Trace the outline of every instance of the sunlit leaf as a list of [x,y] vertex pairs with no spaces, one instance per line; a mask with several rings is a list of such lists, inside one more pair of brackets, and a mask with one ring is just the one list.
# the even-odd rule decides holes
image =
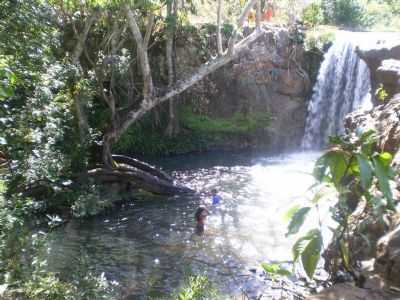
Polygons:
[[313,204],[317,204],[323,199],[329,196],[337,193],[337,191],[332,184],[326,183],[322,185],[321,185],[319,189],[315,193],[311,201]]
[[[341,149],[332,149],[327,152],[317,160],[314,170],[313,174],[316,179],[321,182],[325,181],[326,182],[333,182],[337,187],[345,174],[348,168],[349,158],[349,154]],[[326,173],[329,168],[329,174]]]
[[266,272],[271,275],[276,275],[287,276],[291,275],[291,272],[281,266],[280,264],[276,263],[262,263],[261,265],[262,267],[265,271]]
[[303,225],[305,218],[309,211],[310,211],[311,207],[302,207],[295,212],[288,226],[288,231],[286,235],[287,236],[292,234],[296,234],[299,230],[302,225]]
[[321,255],[322,245],[322,236],[319,230],[318,230],[316,231],[315,231],[304,250],[301,254],[301,259],[303,267],[306,272],[307,276],[311,279],[313,278],[317,265]]
[[388,207],[392,209],[394,208],[393,200],[393,196],[390,188],[389,179],[389,173],[390,175],[389,169],[390,168],[385,165],[385,161],[382,162],[382,161],[379,156],[373,158],[375,173],[378,179],[378,185],[380,190],[383,194],[388,202]]
[[285,222],[289,222],[292,218],[295,213],[300,209],[300,205],[298,204],[297,204],[293,206],[288,210],[287,210],[283,216],[283,221]]
[[301,254],[304,250],[307,245],[311,239],[312,239],[317,235],[319,234],[319,230],[317,229],[313,229],[309,231],[305,234],[305,235],[298,239],[292,248],[293,260],[295,262],[297,261]]
[[379,161],[386,167],[389,167],[392,160],[392,156],[391,154],[387,152],[382,152],[384,153],[380,153],[378,157]]
[[367,157],[363,154],[357,154],[356,156],[360,171],[360,174],[361,184],[364,189],[367,190],[370,188],[372,181],[373,175],[373,171],[372,166],[370,162]]

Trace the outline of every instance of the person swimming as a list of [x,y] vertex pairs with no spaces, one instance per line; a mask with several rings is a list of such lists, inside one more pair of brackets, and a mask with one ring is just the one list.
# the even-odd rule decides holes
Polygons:
[[206,218],[209,214],[209,212],[206,208],[201,206],[196,211],[194,217],[195,215],[196,227],[196,233],[200,235],[204,233],[205,222]]
[[211,193],[212,195],[212,205],[216,205],[220,204],[221,200],[221,196],[218,195],[218,193],[217,189],[212,189]]

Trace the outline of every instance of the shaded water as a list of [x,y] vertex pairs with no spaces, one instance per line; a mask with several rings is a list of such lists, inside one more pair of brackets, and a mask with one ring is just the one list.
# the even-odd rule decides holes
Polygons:
[[220,209],[213,209],[208,219],[204,236],[195,235],[193,214],[199,203],[209,201],[209,195],[201,194],[197,197],[188,198],[180,197],[168,199],[149,196],[124,207],[111,215],[105,216],[82,222],[74,221],[53,233],[49,247],[49,267],[67,276],[79,271],[82,263],[81,257],[86,257],[88,266],[97,274],[104,273],[106,278],[118,283],[118,288],[127,299],[146,299],[150,296],[167,296],[178,287],[187,273],[206,274],[222,293],[226,295],[236,294],[244,283],[243,273],[265,261],[285,261],[291,259],[290,248],[293,241],[285,238],[286,226],[282,216],[293,203],[304,198],[306,191],[312,183],[311,170],[318,153],[302,153],[270,157],[252,157],[243,153],[238,155],[221,153],[198,156],[186,156],[162,161],[166,169],[175,170],[174,175],[181,182],[199,191],[208,191],[217,187],[223,200]]

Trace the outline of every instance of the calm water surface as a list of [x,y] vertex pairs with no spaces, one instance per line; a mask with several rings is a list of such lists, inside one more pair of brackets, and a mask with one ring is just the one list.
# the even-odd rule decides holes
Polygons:
[[[294,240],[284,238],[287,224],[283,220],[283,215],[294,203],[304,199],[307,190],[313,182],[310,172],[319,153],[312,152],[269,157],[248,154],[230,154],[222,153],[172,158],[161,162],[165,169],[171,171],[179,181],[200,192],[200,196],[190,197],[163,198],[150,196],[125,206],[113,214],[85,221],[73,221],[52,234],[49,246],[49,267],[65,276],[78,272],[82,266],[83,260],[96,275],[103,273],[107,279],[118,283],[118,290],[127,299],[146,299],[150,296],[166,296],[179,286],[186,274],[206,274],[217,286],[221,293],[228,295],[237,293],[243,283],[243,273],[265,261],[286,261],[291,259],[290,248]],[[207,192],[217,187],[223,200],[220,209],[213,210],[207,221],[207,225],[203,236],[196,235],[194,229],[194,212],[200,203],[211,201]]]

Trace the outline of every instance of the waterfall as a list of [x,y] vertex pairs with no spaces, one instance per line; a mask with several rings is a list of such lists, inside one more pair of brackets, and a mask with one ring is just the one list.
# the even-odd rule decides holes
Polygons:
[[344,133],[344,117],[349,113],[359,108],[363,108],[367,109],[372,107],[370,91],[371,87],[369,70],[366,64],[357,55],[355,51],[357,44],[357,35],[353,33],[337,35],[336,40],[325,55],[319,71],[317,82],[313,89],[313,94],[308,106],[308,113],[302,145],[304,149],[319,149],[323,147],[327,144],[329,136],[338,135]]

